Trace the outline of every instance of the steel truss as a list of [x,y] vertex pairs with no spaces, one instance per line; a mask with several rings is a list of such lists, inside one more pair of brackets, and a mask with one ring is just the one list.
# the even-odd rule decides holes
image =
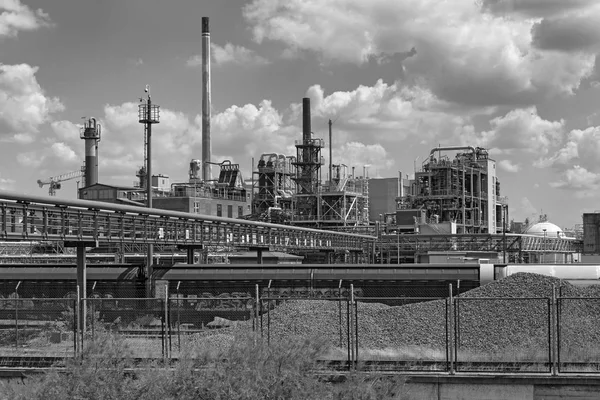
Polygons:
[[399,254],[422,254],[432,251],[479,251],[517,253],[574,253],[581,252],[582,242],[574,239],[553,237],[542,237],[530,235],[508,234],[494,234],[422,235],[382,235],[376,243],[375,251],[384,255],[394,258]]
[[371,236],[343,233],[218,217],[81,200],[55,200],[34,196],[26,196],[9,192],[0,191],[0,238],[14,240],[41,240],[83,243],[103,243],[110,242],[173,245],[238,247],[247,248],[258,247],[284,251],[311,248],[317,250],[346,250],[369,253],[377,238]]

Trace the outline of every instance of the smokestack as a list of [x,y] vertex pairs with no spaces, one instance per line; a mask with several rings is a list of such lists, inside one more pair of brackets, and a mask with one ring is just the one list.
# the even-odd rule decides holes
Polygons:
[[308,144],[311,138],[311,117],[310,102],[310,98],[303,98],[303,144]]
[[211,161],[210,124],[211,112],[211,88],[210,65],[210,42],[209,21],[209,17],[202,17],[202,177],[205,182],[211,180],[211,171],[209,162]]
[[84,172],[85,186],[95,185],[98,181],[98,142],[100,141],[101,129],[101,125],[97,122],[95,118],[90,118],[84,125],[84,127],[79,137],[85,141],[85,170]]

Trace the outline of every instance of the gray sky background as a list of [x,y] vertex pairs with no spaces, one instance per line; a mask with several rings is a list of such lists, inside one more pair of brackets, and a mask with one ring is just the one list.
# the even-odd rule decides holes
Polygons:
[[[567,228],[581,222],[581,213],[597,210],[597,197],[600,193],[600,117],[597,111],[600,83],[596,58],[600,48],[600,5],[594,0],[488,0],[472,1],[402,0],[236,0],[218,1],[176,0],[169,2],[150,0],[0,0],[0,188],[44,195],[36,180],[76,170],[83,164],[83,144],[77,131],[83,116],[99,118],[104,128],[100,149],[100,182],[130,186],[143,159],[143,128],[137,121],[137,104],[146,84],[150,84],[153,100],[161,106],[161,122],[154,131],[154,171],[169,175],[172,182],[186,180],[189,160],[201,156],[200,138],[201,80],[199,57],[201,50],[201,17],[210,16],[212,48],[212,134],[213,160],[229,159],[240,164],[249,179],[251,158],[266,153],[295,154],[294,141],[301,138],[301,97],[311,97],[314,135],[327,139],[327,119],[334,119],[333,161],[361,169],[367,164],[370,177],[392,177],[401,172],[410,175],[435,146],[467,144],[488,148],[497,162],[502,195],[509,196],[511,217],[520,220],[543,213],[553,222]],[[76,182],[67,182],[57,196],[75,198]]]

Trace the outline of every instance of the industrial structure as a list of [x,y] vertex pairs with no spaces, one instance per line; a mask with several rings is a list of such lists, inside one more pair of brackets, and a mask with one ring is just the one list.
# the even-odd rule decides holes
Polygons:
[[93,185],[98,182],[98,163],[99,159],[98,150],[98,145],[101,139],[101,124],[97,123],[96,118],[93,117],[88,120],[80,130],[80,139],[84,140],[85,144],[85,162],[84,167],[85,175],[85,179],[82,185],[84,187]]
[[[310,98],[303,98],[302,107],[302,139],[295,142],[296,156],[289,156],[278,154],[263,154],[258,162],[257,170],[253,172],[253,214],[255,218],[268,221],[287,222],[297,226],[316,227],[323,229],[334,229],[369,225],[368,206],[368,180],[366,176],[356,177],[347,173],[346,166],[341,164],[335,165],[330,161],[330,170],[329,179],[324,185],[322,177],[322,168],[324,160],[321,154],[325,141],[320,138],[314,138],[311,126]],[[331,137],[330,139],[330,158],[331,156]]]
[[262,154],[258,161],[257,168],[253,173],[252,186],[252,214],[258,216],[258,219],[273,221],[277,218],[273,214],[278,214],[282,217],[280,222],[285,222],[291,216],[292,204],[292,197],[296,191],[295,183],[293,180],[296,174],[295,157],[272,153],[270,154]]
[[[395,178],[369,179],[366,168],[356,175],[354,167],[334,162],[332,144],[332,121],[329,119],[329,173],[323,174],[325,142],[312,131],[310,98],[302,99],[302,137],[295,142],[296,153],[292,155],[264,152],[252,166],[252,185],[244,181],[240,165],[229,160],[213,162],[211,156],[211,87],[209,18],[202,17],[202,141],[201,158],[190,160],[187,179],[171,183],[169,176],[152,172],[152,125],[159,123],[160,109],[150,98],[150,87],[146,86],[147,98],[140,98],[138,121],[144,125],[144,163],[136,172],[138,180],[130,187],[107,185],[98,181],[98,146],[101,136],[101,127],[95,118],[88,118],[79,135],[85,142],[85,167],[80,171],[51,178],[46,181],[54,191],[60,187],[60,180],[84,176],[84,183],[79,190],[79,199],[133,206],[143,206],[166,211],[207,216],[268,222],[305,228],[359,233],[378,238],[367,258],[377,263],[428,262],[448,256],[499,259],[501,253],[512,262],[544,262],[549,256],[541,253],[555,250],[554,259],[569,262],[568,254],[576,251],[578,245],[570,238],[558,237],[546,242],[545,238],[507,235],[507,198],[500,196],[500,183],[496,176],[496,165],[485,149],[472,146],[434,147],[413,178],[401,173]],[[209,250],[215,253],[226,247],[221,244],[209,248],[197,245],[184,248],[179,244],[167,248],[157,243],[134,243],[138,248],[148,246],[148,264],[157,261],[152,252],[152,245],[160,246],[161,252],[170,251],[173,257],[184,255],[178,250],[187,250],[188,259],[196,248],[203,254],[192,259],[207,263]],[[127,243],[111,242],[102,252],[119,254],[121,261],[128,259],[124,252]],[[304,262],[318,260],[308,243],[290,250],[305,257]],[[326,250],[320,250],[326,254],[322,262],[350,262],[344,251],[333,257]],[[16,215],[6,217],[16,224],[28,219]],[[219,167],[218,177],[213,179],[211,166]]]
[[[507,198],[500,195],[500,183],[496,175],[496,162],[488,157],[488,153],[484,148],[469,146],[451,146],[433,148],[428,158],[424,161],[420,170],[416,171],[411,193],[397,199],[398,207],[396,214],[396,224],[409,229],[416,226],[428,231],[420,233],[444,233],[449,234],[474,233],[499,233],[506,229],[507,213],[508,207]],[[457,152],[452,160],[447,152]]]

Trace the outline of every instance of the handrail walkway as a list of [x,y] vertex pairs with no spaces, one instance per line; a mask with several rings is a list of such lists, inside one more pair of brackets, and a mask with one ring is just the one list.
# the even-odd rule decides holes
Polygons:
[[157,244],[250,247],[260,247],[283,250],[290,250],[311,248],[317,250],[347,250],[366,253],[376,240],[374,236],[344,233],[212,216],[84,200],[49,199],[44,197],[27,195],[0,190],[0,238],[4,240],[38,240],[89,243],[111,242]]

